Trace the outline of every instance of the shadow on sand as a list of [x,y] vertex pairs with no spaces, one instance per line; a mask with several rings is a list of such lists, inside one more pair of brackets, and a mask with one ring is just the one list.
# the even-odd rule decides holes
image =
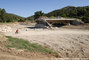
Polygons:
[[40,27],[28,27],[26,28],[33,29],[46,29],[48,28]]

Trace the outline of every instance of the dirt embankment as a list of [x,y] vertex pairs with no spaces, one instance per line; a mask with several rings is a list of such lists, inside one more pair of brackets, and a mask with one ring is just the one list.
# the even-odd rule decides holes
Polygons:
[[56,57],[56,55],[45,53],[38,52],[30,51],[26,51],[23,49],[7,48],[5,47],[10,44],[7,39],[9,39],[4,36],[5,35],[0,34],[0,60],[30,60],[28,59],[33,60],[49,60],[54,57]]

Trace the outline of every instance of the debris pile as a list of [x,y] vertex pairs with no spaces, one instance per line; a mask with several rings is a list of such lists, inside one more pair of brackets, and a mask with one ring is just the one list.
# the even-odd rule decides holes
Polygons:
[[13,29],[9,26],[0,26],[0,32],[11,32],[12,30]]

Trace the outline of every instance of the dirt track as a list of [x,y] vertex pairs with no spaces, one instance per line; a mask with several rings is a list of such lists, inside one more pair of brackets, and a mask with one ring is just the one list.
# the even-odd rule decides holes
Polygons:
[[[12,30],[13,28],[13,31],[12,32],[6,33],[5,34],[9,36],[17,37],[18,38],[22,38],[28,40],[33,43],[37,43],[43,45],[47,47],[51,47],[50,48],[55,50],[58,51],[60,56],[63,57],[73,57],[71,58],[79,57],[77,58],[81,57],[85,57],[89,58],[89,30],[85,30],[75,29],[68,29],[60,28],[56,30],[41,29],[33,29],[27,28],[25,28],[29,26],[24,25],[26,26],[20,25],[17,26],[13,26]],[[19,33],[17,34],[15,34],[15,30],[18,28],[19,29]]]

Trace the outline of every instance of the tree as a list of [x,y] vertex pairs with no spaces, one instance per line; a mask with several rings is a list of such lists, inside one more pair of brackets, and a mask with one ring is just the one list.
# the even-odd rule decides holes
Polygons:
[[45,14],[41,11],[37,11],[36,13],[35,11],[34,19],[40,18],[39,17],[44,15]]
[[5,9],[2,9],[1,12],[1,18],[2,22],[6,22],[5,16],[6,12]]
[[0,9],[0,16],[1,14],[1,7]]
[[89,23],[89,12],[86,12],[88,13],[84,15],[82,19],[85,23]]
[[1,7],[0,9],[0,23],[1,21]]

